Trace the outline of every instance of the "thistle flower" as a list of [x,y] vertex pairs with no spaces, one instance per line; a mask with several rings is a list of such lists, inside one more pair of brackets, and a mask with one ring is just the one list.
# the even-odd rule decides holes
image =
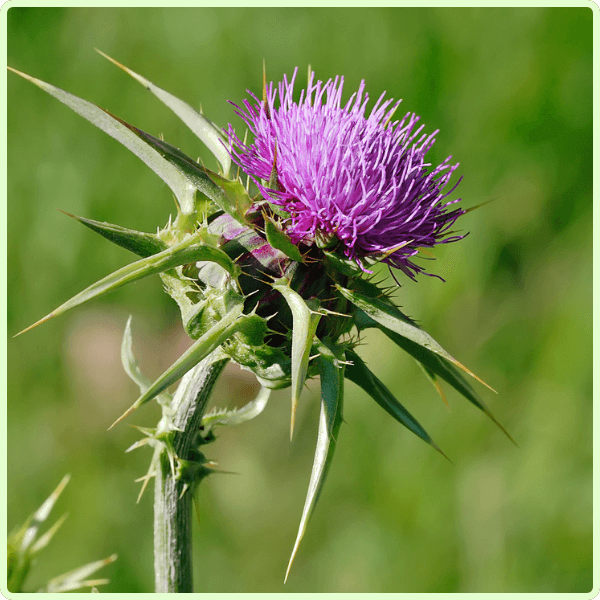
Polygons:
[[[311,479],[290,566],[325,480],[341,429],[345,379],[352,381],[403,426],[442,453],[427,432],[354,351],[362,331],[375,327],[414,358],[445,401],[439,379],[444,380],[501,427],[459,369],[481,381],[395,305],[389,290],[374,282],[366,267],[382,260],[413,278],[424,270],[412,260],[419,249],[463,238],[449,231],[463,210],[449,207],[459,200],[446,200],[453,190],[445,190],[456,167],[447,159],[434,168],[424,160],[436,134],[424,134],[413,113],[395,123],[391,121],[398,104],[380,97],[367,117],[365,84],[342,106],[343,78],[314,83],[313,75],[297,103],[293,99],[295,78],[267,86],[263,73],[263,101],[253,95],[236,109],[255,139],[243,143],[230,124],[226,132],[182,101],[110,58],[176,113],[211,150],[220,164],[219,172],[211,171],[163,140],[142,131],[94,105],[46,83],[19,73],[126,146],[166,182],[175,196],[177,216],[154,235],[80,217],[73,217],[109,240],[137,254],[139,258],[77,294],[33,326],[92,299],[146,276],[159,274],[166,292],[179,304],[184,329],[195,342],[168,370],[153,381],[143,376],[132,353],[130,322],[126,328],[122,350],[124,369],[139,386],[141,395],[116,423],[155,398],[164,412],[156,429],[140,429],[145,437],[131,448],[150,445],[155,451],[143,488],[156,475],[155,530],[160,548],[169,541],[162,534],[178,529],[181,521],[169,520],[161,493],[171,494],[171,506],[215,469],[199,448],[215,439],[214,426],[232,425],[257,416],[264,409],[272,389],[292,387],[291,431],[305,379],[318,376],[321,384],[321,416]],[[203,403],[221,368],[229,360],[254,373],[262,388],[256,400],[239,411],[217,410],[203,417],[201,427],[185,415],[197,414],[185,402],[194,400],[194,387],[201,379]],[[157,586],[157,591],[191,591],[191,586],[177,582]],[[229,176],[232,159],[247,178]],[[175,396],[168,395],[167,387],[183,378]],[[169,560],[163,560],[160,568],[170,578]],[[173,561],[183,554],[180,547],[173,550]],[[180,488],[163,486],[171,478]]]
[[[383,261],[412,277],[424,269],[410,260],[421,248],[462,239],[463,235],[449,235],[449,229],[464,211],[460,209],[449,210],[450,206],[460,200],[444,201],[454,190],[443,193],[458,164],[450,165],[451,156],[434,168],[424,160],[434,142],[437,131],[427,136],[415,113],[408,113],[399,121],[391,121],[400,103],[381,95],[367,116],[368,97],[363,80],[357,90],[342,107],[343,77],[315,82],[312,72],[306,90],[301,90],[299,102],[293,100],[297,68],[289,82],[286,76],[279,85],[269,84],[263,102],[250,92],[252,100],[244,100],[242,108],[234,105],[254,137],[253,144],[243,144],[230,124],[229,131],[233,160],[253,178],[264,197],[287,213],[284,229],[296,243],[331,245],[339,243],[345,256],[360,263],[363,258],[384,256]],[[263,181],[277,183],[273,188]]]

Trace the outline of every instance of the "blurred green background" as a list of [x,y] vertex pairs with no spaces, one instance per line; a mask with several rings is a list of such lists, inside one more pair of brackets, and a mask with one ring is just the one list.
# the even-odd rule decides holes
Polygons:
[[[109,109],[125,120],[213,164],[191,132],[142,87],[93,51],[99,48],[203,111],[218,124],[240,123],[226,100],[241,101],[247,88],[260,92],[263,57],[271,80],[300,67],[301,80],[309,62],[322,80],[344,73],[348,95],[364,77],[372,98],[384,91],[421,116],[428,130],[441,129],[431,160],[454,156],[465,179],[459,189],[465,206],[494,201],[460,220],[470,235],[461,242],[438,248],[432,269],[448,282],[422,276],[417,284],[406,279],[396,298],[452,354],[500,391],[498,397],[480,387],[483,398],[521,446],[516,449],[488,419],[446,385],[450,413],[412,360],[375,332],[368,335],[361,354],[453,460],[454,467],[402,427],[350,383],[335,462],[285,588],[282,581],[297,530],[312,463],[318,412],[317,395],[306,393],[301,404],[297,438],[289,445],[289,393],[276,392],[263,416],[248,424],[224,432],[207,453],[225,469],[239,473],[211,477],[199,490],[201,522],[194,527],[195,590],[210,592],[589,592],[592,588],[592,13],[589,8],[459,9],[28,9],[8,9],[8,64]],[[30,590],[62,572],[117,551],[120,559],[102,572],[112,580],[103,592],[152,592],[152,491],[136,506],[139,485],[132,480],[146,473],[150,451],[123,452],[138,436],[127,424],[105,431],[137,395],[120,367],[119,344],[127,316],[133,314],[134,348],[147,375],[158,376],[187,346],[176,308],[155,278],[133,285],[8,342],[8,527],[22,523],[68,472],[73,477],[55,512],[68,511],[68,520],[31,575]],[[128,151],[37,88],[8,73],[8,332],[13,335],[89,284],[129,261],[131,256],[63,216],[56,209],[152,232],[175,210],[169,189]],[[251,376],[232,368],[221,381],[214,399],[222,405],[247,402],[257,390]],[[157,414],[149,405],[128,421],[151,427]]]

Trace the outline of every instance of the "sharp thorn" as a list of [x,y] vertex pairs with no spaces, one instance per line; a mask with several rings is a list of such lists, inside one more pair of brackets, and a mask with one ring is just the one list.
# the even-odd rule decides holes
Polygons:
[[449,461],[448,462],[454,466],[454,463],[449,458],[434,442],[430,440],[430,445],[445,458]]
[[451,409],[449,403],[443,390],[440,384],[437,380],[433,381],[435,387],[449,412]]
[[484,411],[487,416],[496,424],[509,439],[518,449],[519,446],[509,433],[493,415],[489,410],[485,409]]
[[130,408],[117,419],[108,429],[109,430],[111,429],[137,409],[139,407],[135,404],[133,404]]
[[136,481],[142,481],[143,479],[143,484],[137,499],[136,503],[139,503],[147,486],[150,479],[153,475],[148,474],[144,477]]
[[466,214],[477,209],[486,205],[494,201],[492,199],[479,204],[469,208],[465,209],[464,214]]
[[293,394],[292,398],[291,413],[290,436],[290,442],[292,441],[296,417],[297,408],[298,404],[298,399]]
[[189,489],[189,484],[187,483],[185,483],[183,487],[180,495],[179,498],[180,499],[184,496],[185,492]]
[[463,365],[458,361],[456,359],[452,359],[451,362],[454,362],[453,363],[464,371],[482,384],[495,393],[498,394],[498,392],[484,381]]
[[293,562],[299,546],[299,542],[301,541],[302,537],[301,535],[299,539],[297,539],[290,558],[286,572],[284,580],[284,585],[287,581],[287,579],[289,575],[291,568]]
[[45,322],[49,320],[55,316],[55,312],[51,312],[46,316],[13,336],[13,339],[29,331]]

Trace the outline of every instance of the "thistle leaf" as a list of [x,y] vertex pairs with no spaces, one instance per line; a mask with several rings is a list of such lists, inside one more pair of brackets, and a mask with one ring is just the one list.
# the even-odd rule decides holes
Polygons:
[[236,305],[219,321],[202,336],[170,367],[153,383],[146,390],[126,412],[109,427],[110,429],[138,408],[154,398],[179,379],[236,332],[240,324],[243,307],[243,300]]
[[151,386],[151,381],[143,375],[133,354],[132,347],[132,339],[131,326],[132,316],[129,316],[125,328],[121,346],[121,359],[123,367],[126,373],[138,386],[142,394]]
[[333,458],[338,434],[342,421],[344,378],[344,355],[339,349],[332,349],[321,343],[319,347],[320,356],[317,358],[321,382],[321,407],[316,450],[306,499],[297,536],[285,576],[286,581],[300,543],[305,532],[308,521],[315,507],[321,492]]
[[453,365],[443,357],[381,325],[367,315],[359,309],[354,317],[360,330],[372,327],[378,328],[390,339],[436,375],[444,380],[491,419],[516,446],[515,441],[494,416],[469,383]]
[[154,149],[169,163],[195,188],[211,200],[220,208],[229,214],[242,224],[246,223],[245,214],[252,204],[252,200],[239,180],[230,180],[205,168],[173,146],[115,117],[132,132]]
[[167,244],[153,234],[140,232],[122,227],[118,225],[102,222],[73,215],[64,211],[60,211],[66,215],[74,219],[114,243],[142,257],[147,257],[160,252],[168,248]]
[[39,592],[54,593],[65,592],[86,587],[91,587],[109,583],[108,579],[89,580],[84,579],[101,568],[113,562],[117,559],[117,554],[113,555],[102,560],[96,561],[74,570],[54,578],[48,582],[47,586]]
[[496,391],[484,382],[441,347],[430,335],[419,327],[394,306],[385,302],[378,298],[368,296],[356,290],[350,290],[336,284],[337,288],[343,296],[364,312],[380,325],[419,345],[424,348],[441,356],[463,370],[491,390]]
[[189,205],[195,193],[194,188],[178,169],[163,158],[151,147],[136,135],[121,121],[99,107],[45,82],[8,67],[8,69],[39,87],[56,98],[84,118],[122,144],[137,156],[159,176],[172,190],[181,206]]
[[188,104],[162,89],[99,50],[96,51],[130,75],[150,91],[176,114],[189,128],[209,149],[222,166],[224,176],[228,175],[231,163],[231,159],[226,146],[227,139],[221,130],[211,121],[199,113]]
[[[150,387],[151,382],[141,371],[132,350],[132,340],[131,325],[132,317],[129,315],[126,325],[121,346],[121,359],[123,367],[126,373],[138,386],[142,395]],[[159,395],[159,399],[167,404],[171,399],[171,395],[165,392]],[[132,449],[131,447],[128,451]]]
[[256,398],[239,409],[225,410],[219,410],[217,409],[203,417],[202,424],[207,431],[217,425],[223,425],[228,426],[241,424],[254,418],[261,414],[267,403],[272,390],[262,386]]
[[252,204],[252,200],[244,186],[239,179],[235,180],[230,180],[210,171],[205,170],[213,183],[219,186],[226,202],[222,207],[239,222],[243,224],[247,224],[246,214]]
[[292,339],[292,353],[291,357],[292,363],[292,405],[291,416],[290,439],[292,439],[298,401],[305,382],[310,354],[314,338],[321,314],[311,309],[299,294],[290,288],[288,278],[280,278],[272,284],[273,288],[280,292],[288,304],[292,313],[293,322]]
[[330,267],[333,272],[340,272],[350,277],[356,277],[362,275],[362,271],[355,261],[340,256],[332,251],[327,251],[323,251],[325,266]]
[[17,334],[20,335],[46,321],[88,301],[120,288],[128,284],[148,276],[164,272],[175,267],[199,261],[210,261],[215,262],[227,270],[235,278],[241,273],[239,267],[221,250],[205,244],[197,235],[193,235],[163,251],[125,266],[90,286],[60,306],[42,319]]
[[346,358],[350,361],[346,368],[345,377],[360,387],[384,409],[400,423],[420,438],[429,444],[446,458],[448,458],[433,441],[429,435],[414,417],[404,407],[393,395],[390,391],[370,370],[361,358],[351,350],[346,350]]
[[272,219],[265,215],[265,232],[267,240],[272,247],[282,252],[291,259],[298,262],[304,262],[304,259],[299,249],[291,240],[288,235],[279,228]]

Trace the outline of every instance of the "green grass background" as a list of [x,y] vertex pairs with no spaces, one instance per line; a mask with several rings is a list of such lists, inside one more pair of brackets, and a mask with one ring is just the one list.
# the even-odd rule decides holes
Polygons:
[[[241,101],[247,88],[260,92],[263,57],[270,80],[299,67],[301,81],[309,62],[322,80],[343,73],[348,95],[364,77],[372,98],[384,91],[421,116],[428,130],[441,129],[431,160],[439,161],[452,153],[465,179],[459,189],[465,206],[494,201],[460,220],[469,237],[437,250],[432,269],[448,282],[422,276],[417,284],[405,279],[397,301],[452,353],[500,392],[497,396],[480,387],[483,397],[521,446],[516,449],[484,415],[446,386],[450,413],[412,359],[372,332],[360,352],[371,367],[423,424],[455,464],[446,462],[348,382],[345,419],[329,478],[285,588],[283,578],[301,514],[314,451],[318,406],[314,385],[302,398],[295,441],[288,443],[289,399],[287,391],[276,393],[260,419],[223,433],[207,454],[238,475],[212,476],[199,490],[201,521],[194,529],[195,590],[210,592],[590,592],[592,585],[592,13],[589,8],[457,9],[424,8],[352,9],[34,9],[8,8],[8,64],[96,103],[133,124],[213,163],[184,125],[143,88],[93,51],[97,47],[203,111],[218,124],[240,123],[226,100]],[[133,314],[134,348],[148,376],[160,374],[187,346],[176,308],[155,278],[128,287],[8,342],[8,527],[22,523],[68,472],[73,476],[55,511],[69,513],[69,519],[31,573],[29,590],[53,576],[117,551],[119,560],[103,571],[111,580],[105,592],[152,592],[152,491],[136,506],[137,484],[150,459],[150,451],[123,452],[138,436],[128,423],[152,426],[157,413],[150,405],[109,433],[105,429],[136,399],[136,387],[125,377],[119,362],[120,339],[128,315]],[[57,209],[151,232],[175,211],[170,190],[120,145],[32,85],[8,73],[8,332],[16,333],[89,284],[129,261],[132,257],[62,215]],[[250,376],[231,368],[214,395],[220,405],[247,402],[257,389]]]

